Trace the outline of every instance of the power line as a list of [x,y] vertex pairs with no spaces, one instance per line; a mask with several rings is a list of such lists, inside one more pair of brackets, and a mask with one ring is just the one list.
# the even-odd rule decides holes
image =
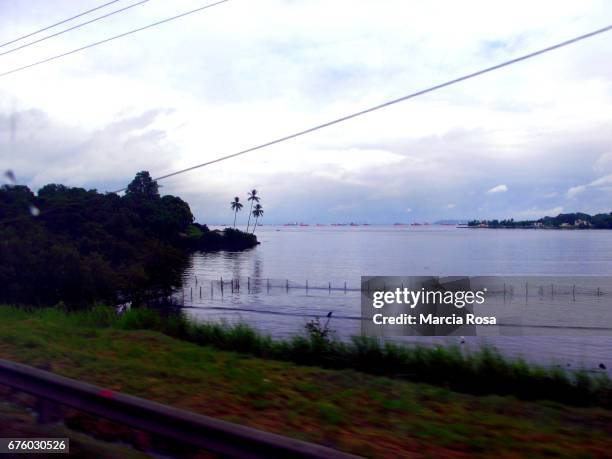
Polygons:
[[[603,28],[594,31],[539,50],[457,78],[448,81],[380,104],[333,120],[277,139],[222,157],[161,176],[154,179],[158,181],[178,175],[206,166],[239,156],[308,134],[363,115],[449,86],[499,69],[546,53],[578,42],[580,41],[612,30],[612,24]],[[124,188],[114,191],[114,193],[124,192],[127,188]]]
[[114,0],[109,2],[71,17],[56,23],[38,30],[22,36],[7,42],[0,44],[0,47],[3,47],[29,37],[36,34],[50,29],[57,26],[65,23],[82,16],[120,1],[121,0]]
[[151,0],[141,0],[141,1],[123,8],[114,11],[74,26],[56,33],[52,34],[31,42],[25,44],[7,51],[0,53],[0,56],[6,55],[14,52],[19,50],[58,36],[68,32],[82,27],[92,23],[106,18],[116,14],[122,12],[150,1]]
[[171,17],[155,22],[146,26],[131,30],[127,32],[87,45],[70,51],[35,62],[0,74],[0,78],[35,66],[36,66],[71,55],[76,53],[114,40],[166,23],[201,11],[229,1],[230,0],[221,0],[214,3]]

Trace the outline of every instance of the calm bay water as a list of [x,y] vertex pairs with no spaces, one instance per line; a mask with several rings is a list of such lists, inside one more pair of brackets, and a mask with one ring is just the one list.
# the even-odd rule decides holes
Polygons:
[[[257,229],[260,247],[244,252],[223,252],[194,254],[184,276],[183,290],[178,294],[184,302],[187,312],[202,320],[243,321],[275,337],[286,337],[303,332],[305,323],[316,316],[323,317],[330,311],[334,313],[329,325],[341,339],[360,333],[360,276],[455,275],[612,275],[612,231],[502,230],[477,230],[433,225],[429,226],[287,227],[264,226]],[[507,355],[520,355],[536,363],[574,368],[581,367],[594,370],[602,363],[612,369],[612,337],[556,337],[502,336],[466,338],[465,347],[474,348],[484,343],[491,344]],[[431,343],[459,343],[459,338],[406,338],[398,339]],[[610,297],[602,297],[596,306],[601,309],[606,307]],[[240,288],[230,286],[232,278],[240,282]],[[225,281],[222,295],[220,287],[221,277]]]

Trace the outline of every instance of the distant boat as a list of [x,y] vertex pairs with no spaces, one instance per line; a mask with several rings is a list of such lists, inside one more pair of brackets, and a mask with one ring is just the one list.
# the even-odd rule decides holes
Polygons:
[[422,226],[422,225],[421,223],[413,222],[415,223],[411,223],[410,226]]
[[361,225],[352,222],[351,221],[350,226],[359,226]]
[[311,225],[304,223],[300,223],[299,226],[302,227],[307,227]]
[[394,226],[406,226],[406,224],[404,223],[394,223]]

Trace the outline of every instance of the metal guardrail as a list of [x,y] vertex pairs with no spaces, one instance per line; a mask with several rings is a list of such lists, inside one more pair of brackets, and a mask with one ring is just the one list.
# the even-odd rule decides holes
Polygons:
[[278,458],[341,459],[354,459],[359,457],[322,446],[258,430],[175,408],[140,398],[116,392],[25,365],[0,359],[0,385],[4,385],[35,396],[44,401],[43,406],[49,403],[63,405],[144,431],[225,456],[243,459]]

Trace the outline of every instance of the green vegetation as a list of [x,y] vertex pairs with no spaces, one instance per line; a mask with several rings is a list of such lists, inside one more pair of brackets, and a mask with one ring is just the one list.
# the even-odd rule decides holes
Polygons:
[[537,220],[530,220],[516,221],[512,219],[499,220],[495,219],[491,220],[473,220],[467,223],[469,227],[506,228],[546,228],[553,229],[557,228],[578,229],[587,229],[591,228],[598,229],[612,229],[612,213],[591,215],[583,213],[567,213],[552,217],[547,216]]
[[[53,308],[31,312],[5,307],[0,309],[0,357],[47,369],[66,376],[83,380],[105,387],[249,426],[322,444],[369,457],[606,457],[612,449],[612,412],[604,409],[572,407],[553,402],[522,401],[510,396],[476,396],[453,392],[448,388],[371,375],[351,370],[328,370],[250,356],[174,339],[159,332],[141,329],[166,327],[160,317],[143,310],[133,311],[118,319],[106,309],[95,309],[88,313],[63,314]],[[253,335],[244,329],[234,331],[234,338],[218,337],[221,342],[252,346]],[[176,333],[185,325],[178,318],[169,322]]]
[[206,226],[195,223],[189,205],[177,196],[159,196],[157,183],[151,179],[149,173],[144,171],[137,174],[123,197],[113,193],[101,194],[96,191],[53,184],[44,186],[35,194],[25,186],[0,186],[0,301],[15,304],[50,305],[62,302],[70,307],[92,304],[97,301],[113,304],[126,301],[138,303],[148,298],[157,298],[168,294],[173,286],[179,285],[188,253],[194,250],[239,250],[255,246],[258,242],[254,235],[231,229],[222,232],[210,231]]
[[30,314],[44,322],[49,321],[56,324],[64,323],[66,327],[107,327],[125,330],[152,330],[186,341],[227,351],[233,351],[268,359],[287,361],[302,365],[336,369],[351,369],[370,374],[429,383],[464,393],[510,395],[529,400],[544,399],[577,405],[593,405],[612,408],[612,383],[605,373],[593,376],[585,372],[568,373],[559,368],[543,368],[531,365],[521,360],[509,360],[500,355],[496,350],[487,348],[471,353],[463,352],[457,347],[439,347],[407,346],[381,342],[373,338],[356,337],[348,343],[335,340],[315,321],[308,324],[306,336],[297,336],[290,340],[275,340],[259,333],[246,324],[230,325],[190,321],[183,313],[163,313],[153,309],[132,309],[119,316],[111,308],[97,307],[88,311],[66,314],[56,309],[35,310],[29,314],[20,310],[4,309],[5,314],[26,317]]

